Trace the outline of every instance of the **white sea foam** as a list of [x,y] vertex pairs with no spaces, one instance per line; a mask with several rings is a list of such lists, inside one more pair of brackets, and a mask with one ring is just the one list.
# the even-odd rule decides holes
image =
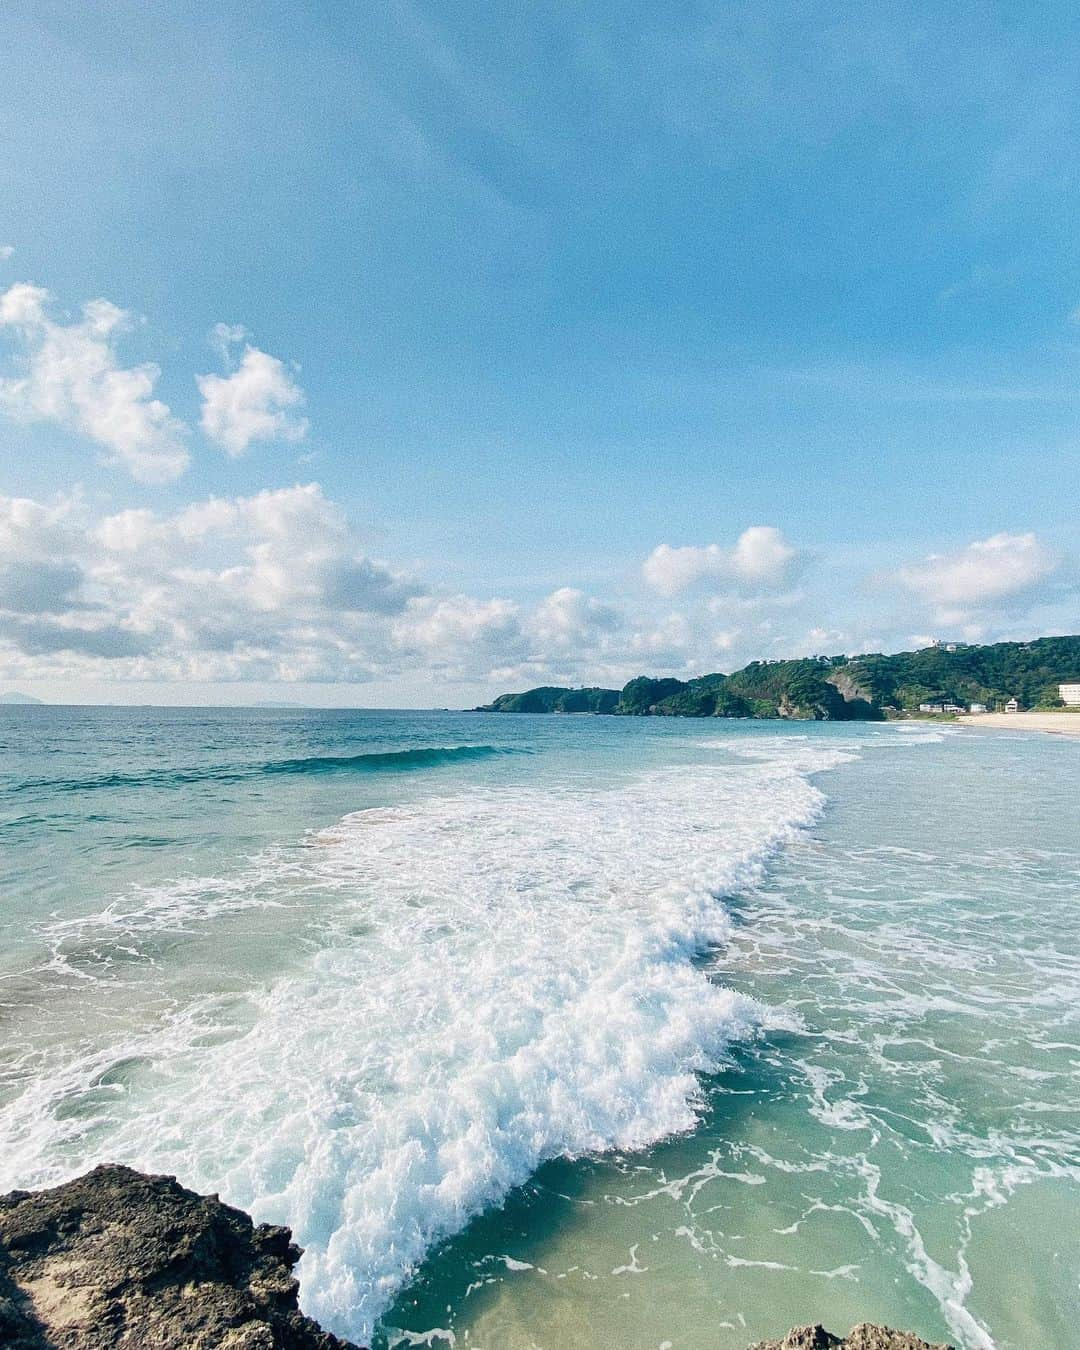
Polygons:
[[858,758],[858,745],[852,742],[844,746],[828,745],[804,735],[788,735],[765,738],[731,738],[703,743],[706,748],[722,750],[741,758],[760,762],[776,775],[783,776],[793,771],[805,774],[812,774],[827,771]]
[[170,932],[181,933],[223,914],[278,904],[282,901],[267,893],[268,887],[283,880],[281,853],[271,851],[256,865],[225,877],[182,878],[153,886],[137,885],[92,914],[51,921],[41,927],[40,932],[53,949],[55,961],[63,961],[63,947],[98,938],[126,936],[134,938],[142,934]]
[[926,724],[897,722],[889,725],[888,730],[893,733],[904,733],[913,743],[934,744],[940,743],[951,737],[964,735],[964,727],[947,724]]
[[328,898],[320,949],[300,971],[236,998],[179,1009],[166,1023],[86,1049],[33,1079],[0,1117],[0,1181],[24,1186],[54,1181],[106,1156],[163,1171],[293,1227],[306,1252],[300,1268],[304,1309],[335,1329],[362,1340],[427,1250],[554,1156],[641,1146],[694,1124],[700,1073],[719,1066],[731,1041],[756,1034],[765,1010],[713,983],[693,957],[730,934],[722,896],[759,881],[769,855],[815,819],[824,799],[805,774],[839,761],[844,753],[795,739],[713,767],[653,771],[624,787],[601,791],[480,788],[416,805],[359,812],[309,841],[291,880]]

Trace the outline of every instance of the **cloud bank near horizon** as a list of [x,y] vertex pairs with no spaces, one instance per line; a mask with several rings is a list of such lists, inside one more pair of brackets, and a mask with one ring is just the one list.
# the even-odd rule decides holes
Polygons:
[[[640,672],[695,674],[757,657],[882,647],[878,635],[808,622],[807,598],[776,589],[795,581],[789,560],[797,555],[773,527],[750,527],[731,547],[656,551],[644,563],[648,579],[657,559],[684,552],[707,558],[709,575],[731,582],[732,559],[754,557],[750,595],[710,597],[675,608],[657,602],[649,585],[607,599],[562,585],[534,603],[454,592],[369,554],[345,513],[315,482],[230,498],[206,497],[169,513],[145,507],[98,514],[78,492],[46,501],[0,496],[0,673],[5,680],[80,679],[206,684],[245,681],[342,684],[424,680],[435,686],[513,687],[559,680],[621,682]],[[1065,566],[1032,535],[998,535],[960,550],[903,564],[891,575],[912,619],[947,616],[972,641],[987,635],[996,615],[1016,619],[1050,587],[1075,588]],[[763,554],[746,548],[747,538],[770,542]]]
[[[166,510],[151,504],[110,512],[75,489],[47,499],[0,495],[0,678],[7,680],[150,682],[196,685],[240,682],[460,686],[491,690],[550,682],[620,684],[637,673],[696,674],[758,658],[918,645],[917,634],[942,628],[968,640],[1021,635],[1042,607],[1080,595],[1074,566],[1033,532],[1001,533],[880,569],[847,568],[846,595],[820,581],[829,557],[791,541],[777,524],[751,523],[732,539],[657,545],[635,568],[612,547],[612,563],[623,571],[604,596],[570,579],[538,597],[464,593],[372,555],[343,507],[313,482],[225,496],[206,496]],[[155,362],[124,365],[119,344],[139,326],[131,313],[104,299],[88,301],[76,317],[61,315],[49,290],[19,282],[0,295],[0,328],[15,340],[11,372],[0,376],[0,412],[19,422],[52,422],[152,492],[181,478],[201,453],[193,429],[155,395],[162,371]],[[226,373],[193,373],[207,461],[246,456],[258,443],[300,444],[309,432],[305,394],[292,367],[252,344],[243,325],[218,323],[209,335]],[[872,618],[861,618],[848,602],[864,587],[873,595]]]

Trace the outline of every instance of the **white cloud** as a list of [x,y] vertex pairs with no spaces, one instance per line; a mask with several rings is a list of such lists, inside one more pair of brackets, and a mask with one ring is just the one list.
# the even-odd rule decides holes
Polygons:
[[728,656],[739,635],[702,612],[627,613],[574,587],[560,587],[529,608],[502,597],[444,593],[367,556],[342,510],[312,484],[238,497],[201,499],[170,513],[140,507],[98,516],[78,497],[44,502],[0,497],[0,679],[41,678],[222,682],[235,680],[356,682],[372,679],[397,682],[419,677],[433,686],[458,682],[514,688],[546,683],[602,683],[615,686],[642,672],[692,674],[715,668],[718,652]]
[[[379,679],[385,689],[428,686],[433,701],[458,701],[438,688],[464,683],[494,692],[551,683],[620,685],[638,673],[687,676],[736,667],[757,656],[901,647],[917,616],[912,612],[895,634],[832,628],[827,611],[808,613],[806,596],[789,606],[790,593],[704,596],[690,604],[670,605],[640,596],[617,607],[574,586],[556,589],[531,606],[501,596],[448,593],[370,556],[342,509],[314,483],[232,497],[209,497],[168,512],[141,507],[103,514],[78,495],[44,501],[0,496],[0,682],[36,679],[200,684],[238,681],[354,683]],[[938,608],[965,612],[950,631],[968,636],[981,624],[997,637],[1001,627],[992,608],[1060,583],[1065,573],[1034,536],[1004,535],[903,568],[908,589]],[[787,547],[761,548],[751,541],[725,555],[724,585],[737,565],[743,586],[785,582]]]
[[392,648],[388,625],[421,588],[363,553],[342,512],[313,484],[230,499],[208,499],[166,515],[139,508],[95,519],[77,499],[46,503],[0,497],[0,639],[12,651],[57,662],[63,652],[73,674],[84,668],[78,661],[106,662],[120,678],[230,679],[256,675],[278,678],[366,678]]
[[660,544],[645,561],[642,570],[647,584],[662,596],[672,597],[707,577],[719,586],[747,596],[784,591],[791,587],[803,564],[803,557],[784,538],[779,530],[770,526],[753,526],[743,532],[732,549],[724,549],[717,545],[676,547]]
[[479,600],[465,595],[443,596],[416,596],[408,602],[403,615],[394,624],[392,634],[395,645],[404,652],[420,658],[435,672],[453,678],[486,677],[492,669],[524,661],[527,651],[521,627],[519,606],[506,599]]
[[[208,374],[195,377],[203,399],[201,426],[206,435],[235,457],[243,454],[253,442],[274,440],[299,441],[307,434],[308,421],[296,412],[304,404],[305,394],[282,361],[249,344],[245,346],[238,368],[227,376]],[[239,325],[217,324],[212,332],[211,339],[227,354],[231,344],[243,340],[247,332]]]
[[64,324],[49,317],[50,292],[28,283],[19,283],[0,296],[0,325],[14,331],[24,346],[24,374],[0,380],[0,407],[15,419],[28,422],[51,421],[88,437],[110,453],[111,462],[123,464],[139,481],[162,482],[178,478],[190,460],[183,443],[184,428],[164,403],[152,396],[161,371],[151,362],[127,368],[119,365],[114,343],[133,324],[130,314],[105,300],[93,300],[84,305],[81,319]]
[[631,674],[673,661],[684,668],[697,632],[685,616],[672,615],[658,623],[646,614],[633,625],[614,608],[574,588],[560,588],[529,609],[503,597],[444,593],[368,556],[342,510],[313,483],[246,496],[197,500],[172,513],[139,508],[99,515],[78,497],[45,502],[0,497],[0,677],[220,682],[237,680],[357,682],[376,678],[395,682],[419,675],[434,686],[440,683],[506,681],[508,687],[550,682],[623,681]]
[[618,629],[622,621],[617,610],[571,587],[564,587],[555,591],[542,601],[531,616],[528,625],[529,632],[543,649],[560,651],[591,648],[597,639]]
[[1060,560],[1033,532],[1019,534],[1000,533],[981,541],[974,541],[958,551],[950,554],[932,554],[920,561],[900,568],[896,576],[903,587],[936,606],[941,616],[955,622],[960,612],[1011,603],[1028,598],[1058,571]]
[[636,628],[630,636],[627,653],[638,666],[645,664],[641,673],[652,673],[659,670],[668,671],[686,666],[698,634],[686,615],[680,612],[674,611],[652,624],[644,624]]
[[224,363],[230,367],[232,362],[232,346],[244,341],[249,335],[247,330],[242,324],[228,324],[220,321],[212,327],[209,338],[210,343],[220,354]]
[[47,503],[41,503],[31,499],[0,496],[0,559],[38,563],[45,562],[76,552],[83,541],[83,530],[76,518],[79,503],[75,497],[59,497]]
[[366,555],[341,509],[315,483],[241,497],[205,499],[168,514],[140,508],[95,518],[78,498],[45,503],[0,497],[0,673],[11,675],[195,681],[263,680],[356,681],[422,670],[431,680],[486,679],[491,671],[527,660],[529,647],[518,606],[506,599],[440,594]]
[[0,245],[0,261],[7,261],[13,256],[15,251],[14,246],[10,245]]

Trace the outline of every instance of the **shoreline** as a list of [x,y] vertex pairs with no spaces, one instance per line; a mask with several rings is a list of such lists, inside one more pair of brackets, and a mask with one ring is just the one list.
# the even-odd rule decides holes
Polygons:
[[964,714],[957,717],[955,722],[968,726],[981,727],[991,730],[1022,730],[1068,736],[1080,736],[1080,713],[1062,712],[1019,712],[1005,713]]

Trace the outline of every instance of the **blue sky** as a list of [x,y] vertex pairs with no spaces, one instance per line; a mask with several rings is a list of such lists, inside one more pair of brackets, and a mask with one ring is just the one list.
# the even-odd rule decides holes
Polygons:
[[6,532],[0,531],[0,682],[51,698],[234,702],[286,696],[328,703],[457,704],[529,681],[620,680],[640,670],[701,672],[759,656],[908,645],[933,633],[991,639],[1080,629],[1076,563],[1080,16],[1069,6],[947,5],[556,5],[27,3],[0,18],[7,58],[0,107],[0,277],[0,439]]

